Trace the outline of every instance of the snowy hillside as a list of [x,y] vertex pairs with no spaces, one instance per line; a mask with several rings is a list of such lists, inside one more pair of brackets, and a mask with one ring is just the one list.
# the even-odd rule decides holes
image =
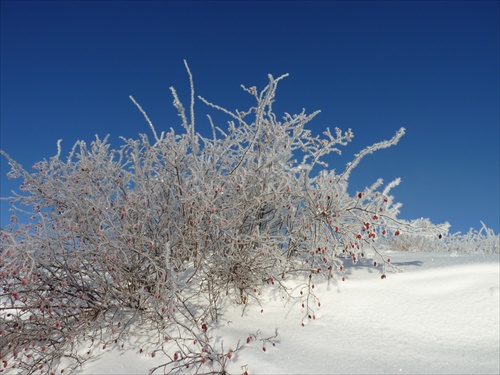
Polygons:
[[[281,297],[270,290],[268,298],[273,302],[261,313],[259,305],[249,305],[243,318],[240,310],[228,311],[220,321],[220,327],[212,331],[212,336],[223,342],[225,352],[235,348],[238,340],[244,343],[248,335],[262,330],[262,337],[270,337],[278,327],[276,345],[267,342],[265,352],[260,341],[252,341],[228,360],[228,373],[235,374],[295,374],[406,374],[412,373],[452,374],[496,374],[500,372],[499,339],[500,335],[499,310],[499,255],[389,252],[392,262],[401,272],[388,272],[388,277],[382,280],[378,270],[361,262],[346,269],[347,280],[317,286],[321,305],[315,312],[316,318],[301,326],[304,313],[298,303],[285,305]],[[151,358],[146,349],[141,355],[137,349],[121,349],[115,348],[97,355],[84,365],[79,374],[147,374],[149,369],[161,363],[161,357]],[[136,336],[133,340],[140,347],[141,338]]]

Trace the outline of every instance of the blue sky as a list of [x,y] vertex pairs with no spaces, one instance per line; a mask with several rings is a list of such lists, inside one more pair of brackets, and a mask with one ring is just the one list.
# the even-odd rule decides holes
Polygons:
[[[253,104],[239,85],[263,87],[267,82],[267,74],[291,74],[279,87],[275,108],[278,112],[323,111],[309,126],[318,134],[327,126],[353,129],[355,138],[341,156],[328,159],[331,167],[341,171],[356,152],[373,143],[390,137],[403,125],[408,132],[397,146],[368,156],[352,174],[350,190],[361,190],[381,176],[387,182],[401,176],[402,184],[392,192],[403,205],[400,217],[406,219],[428,217],[435,223],[450,221],[452,233],[480,227],[480,219],[499,233],[499,122],[499,1],[342,2],[338,1],[245,2],[149,2],[91,1],[85,2],[7,1],[1,0],[1,148],[29,169],[36,161],[55,155],[57,139],[63,138],[63,154],[67,154],[76,140],[92,140],[95,134],[110,134],[112,145],[120,146],[119,136],[133,137],[140,133],[149,133],[149,128],[127,96],[132,95],[145,109],[159,131],[179,125],[168,87],[174,85],[187,105],[189,98],[189,84],[182,60],[187,59],[194,77],[196,93],[229,109],[243,109]],[[7,181],[8,164],[1,159],[1,195],[5,196],[22,181]],[[197,102],[198,131],[205,132],[207,127],[204,114],[211,111]],[[1,223],[6,224],[8,204],[2,201]]]

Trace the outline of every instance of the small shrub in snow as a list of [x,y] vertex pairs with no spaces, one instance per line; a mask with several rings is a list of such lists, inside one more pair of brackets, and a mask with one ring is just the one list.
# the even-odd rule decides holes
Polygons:
[[399,236],[387,237],[382,241],[384,245],[391,249],[401,251],[445,252],[452,253],[487,254],[496,254],[500,253],[500,235],[495,235],[494,231],[482,223],[482,227],[480,230],[470,229],[468,233],[463,234],[459,232],[451,234],[444,232],[438,236],[430,235],[427,233],[405,233]]
[[449,252],[465,253],[488,254],[500,254],[500,235],[495,235],[493,229],[489,228],[482,222],[482,226],[479,231],[471,228],[467,233],[463,234],[459,232],[445,237],[445,249]]
[[[397,218],[399,207],[389,193],[399,179],[384,186],[382,180],[351,196],[347,190],[349,175],[366,154],[395,145],[404,134],[403,127],[390,140],[377,143],[361,151],[340,175],[330,170],[324,160],[327,155],[340,153],[339,147],[347,145],[353,137],[352,131],[325,130],[321,136],[315,136],[304,126],[319,113],[276,116],[273,109],[277,85],[285,76],[275,79],[270,76],[268,85],[260,92],[254,87],[243,89],[256,100],[249,110],[230,111],[200,98],[207,105],[226,114],[230,121],[225,130],[212,123],[212,137],[205,137],[195,131],[193,82],[191,78],[191,102],[188,114],[173,89],[174,104],[182,121],[183,132],[179,134],[172,129],[159,135],[141,108],[151,128],[153,140],[142,134],[136,139],[124,139],[121,148],[112,149],[106,138],[89,143],[78,141],[65,160],[58,145],[57,156],[35,163],[32,174],[2,151],[12,167],[9,178],[23,178],[19,193],[10,198],[13,209],[11,224],[0,232],[1,306],[2,371],[16,369],[24,373],[50,373],[60,367],[72,369],[93,354],[88,345],[82,347],[79,342],[90,342],[102,348],[126,345],[130,328],[136,326],[154,328],[155,335],[150,336],[148,348],[139,348],[152,357],[160,350],[168,360],[160,369],[166,372],[222,372],[240,348],[260,340],[261,344],[272,343],[275,336],[250,335],[251,340],[234,348],[224,348],[211,337],[211,332],[224,308],[229,304],[266,304],[259,292],[269,285],[282,290],[284,295],[301,300],[305,310],[304,319],[314,318],[319,302],[314,292],[315,281],[345,278],[342,262],[346,257],[356,262],[369,252],[375,254],[374,262],[385,269],[390,263],[376,250],[379,238],[415,232],[437,237],[447,226],[435,226],[426,221],[405,222]],[[307,280],[296,296],[283,284],[288,278],[302,276]],[[16,212],[30,215],[28,222],[20,221]]]

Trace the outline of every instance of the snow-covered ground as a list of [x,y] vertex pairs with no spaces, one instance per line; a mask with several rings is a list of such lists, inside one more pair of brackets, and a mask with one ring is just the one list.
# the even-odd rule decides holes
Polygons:
[[[228,311],[220,321],[220,327],[213,330],[213,338],[223,341],[225,351],[235,347],[238,340],[245,341],[249,334],[260,330],[263,336],[271,336],[278,327],[278,334],[275,347],[268,343],[264,352],[260,341],[254,341],[247,345],[230,360],[227,370],[232,374],[242,374],[245,369],[252,374],[500,374],[500,274],[499,255],[390,252],[391,261],[401,272],[388,271],[387,278],[382,281],[380,270],[362,263],[347,268],[347,281],[315,286],[322,305],[315,310],[316,319],[307,321],[303,328],[301,324],[304,313],[299,302],[286,304],[282,298],[269,291],[269,302],[262,313],[258,305],[248,307],[243,318],[240,310]],[[151,358],[147,353],[138,354],[136,349],[107,350],[85,364],[79,374],[147,374],[149,369],[162,362],[160,357]]]

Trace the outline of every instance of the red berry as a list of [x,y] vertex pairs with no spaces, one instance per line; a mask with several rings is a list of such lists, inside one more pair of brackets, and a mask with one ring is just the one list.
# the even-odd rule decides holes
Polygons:
[[386,276],[384,273],[382,276],[381,274],[381,279],[385,279],[386,277]]

